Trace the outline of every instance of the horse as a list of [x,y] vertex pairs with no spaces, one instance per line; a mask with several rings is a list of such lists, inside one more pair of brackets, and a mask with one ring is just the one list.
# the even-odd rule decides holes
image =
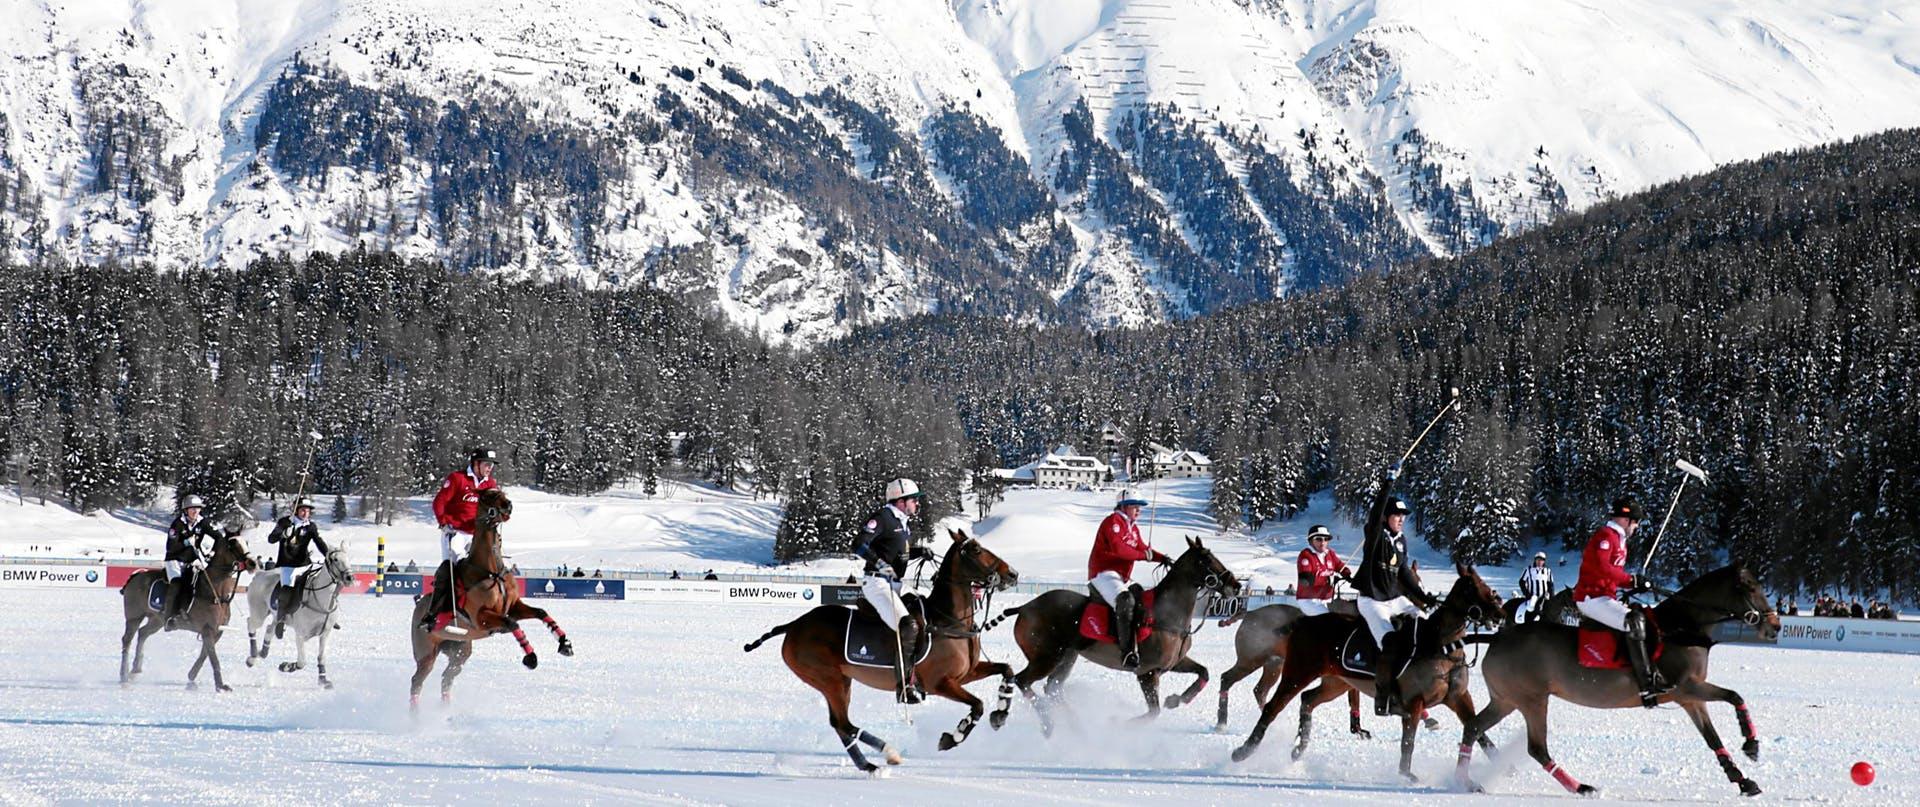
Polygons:
[[[1197,676],[1186,691],[1166,698],[1165,708],[1172,709],[1195,699],[1209,679],[1208,669],[1188,657],[1194,631],[1189,629],[1200,592],[1206,590],[1220,596],[1231,596],[1240,583],[1197,538],[1187,538],[1187,547],[1154,590],[1149,635],[1138,643],[1139,665],[1134,672],[1149,709],[1139,720],[1154,719],[1163,706],[1158,693],[1160,677],[1168,671]],[[1029,663],[1013,679],[1040,717],[1043,732],[1050,736],[1054,727],[1047,703],[1036,696],[1031,685],[1044,678],[1047,700],[1056,700],[1076,661],[1082,657],[1109,669],[1122,669],[1119,646],[1082,637],[1079,625],[1091,597],[1075,590],[1057,589],[1045,593],[1023,605],[1009,609],[988,623],[986,630],[1015,615],[1015,639]]]
[[[1545,602],[1533,613],[1534,617],[1531,621],[1541,621],[1573,627],[1578,626],[1581,616],[1574,607],[1571,598],[1572,588],[1564,588],[1546,598]],[[1528,598],[1523,596],[1508,599],[1502,607],[1508,624],[1521,624],[1518,618],[1518,609]]]
[[[1006,563],[963,531],[951,530],[948,535],[954,543],[941,560],[932,581],[932,592],[925,600],[929,651],[913,670],[929,692],[966,705],[969,711],[953,732],[942,733],[939,750],[949,750],[966,739],[984,711],[984,704],[965,689],[965,685],[996,674],[1001,680],[998,703],[992,717],[995,728],[1003,724],[1011,704],[1013,670],[1008,664],[982,661],[980,631],[973,623],[975,590],[998,591],[1016,584],[1019,575]],[[749,653],[770,639],[783,634],[781,658],[799,679],[820,692],[827,701],[831,726],[857,769],[872,774],[879,770],[857,747],[863,743],[882,753],[888,766],[901,764],[903,758],[891,744],[854,725],[848,716],[852,681],[889,692],[897,686],[893,669],[852,664],[844,658],[841,647],[857,611],[836,605],[819,605],[791,622],[774,627],[743,648]],[[872,609],[863,602],[858,609],[870,615]]]
[[502,633],[511,633],[523,651],[523,665],[530,670],[538,667],[538,658],[518,621],[537,617],[558,639],[558,652],[564,656],[574,655],[570,639],[545,610],[530,606],[521,599],[519,582],[502,557],[500,525],[511,518],[512,505],[503,491],[496,488],[480,491],[470,555],[450,571],[457,592],[465,592],[464,608],[456,601],[456,620],[431,633],[419,624],[432,604],[428,596],[417,600],[411,616],[411,640],[416,669],[411,679],[410,708],[417,712],[422,685],[443,650],[449,659],[441,681],[442,702],[451,702],[451,686],[471,654],[471,642]]
[[[189,605],[176,619],[201,637],[201,651],[189,671],[187,688],[197,688],[197,677],[203,664],[211,662],[216,692],[229,692],[233,689],[225,684],[216,646],[230,617],[232,601],[237,591],[237,573],[258,567],[238,538],[239,528],[231,527],[213,541],[213,552],[204,571],[196,575]],[[164,626],[161,611],[151,605],[150,596],[153,585],[169,585],[162,569],[148,569],[132,574],[122,588],[124,623],[119,681],[125,687],[143,671],[144,645],[148,638]],[[134,651],[131,670],[128,665],[128,648],[132,643]]]
[[[1409,782],[1417,781],[1411,770],[1412,755],[1422,713],[1432,704],[1449,706],[1464,723],[1475,714],[1468,686],[1468,669],[1462,649],[1469,622],[1500,621],[1501,600],[1470,565],[1455,564],[1458,577],[1445,599],[1429,618],[1416,622],[1414,659],[1401,671],[1396,680],[1404,706],[1399,773]],[[1245,761],[1255,751],[1271,722],[1298,693],[1317,680],[1320,684],[1303,695],[1299,731],[1292,758],[1298,760],[1305,752],[1311,733],[1311,712],[1318,706],[1356,688],[1372,692],[1373,676],[1346,671],[1341,662],[1342,645],[1352,631],[1366,631],[1364,623],[1331,614],[1299,620],[1289,630],[1280,687],[1265,705],[1260,718],[1247,740],[1231,754],[1235,762]]]
[[[294,630],[297,661],[280,663],[279,671],[290,673],[306,668],[306,645],[309,639],[319,638],[316,666],[320,686],[333,688],[326,671],[327,640],[333,628],[334,613],[338,610],[342,588],[354,580],[344,545],[336,545],[326,554],[322,566],[294,583],[301,588],[298,604],[286,618],[286,625]],[[249,667],[268,658],[273,638],[270,634],[255,641],[261,626],[272,617],[271,603],[279,585],[278,574],[271,570],[262,570],[253,577],[248,589],[249,609],[248,621],[249,653],[246,663]]]
[[[1588,708],[1621,709],[1641,706],[1640,689],[1630,669],[1592,669],[1578,663],[1578,630],[1542,622],[1511,627],[1496,636],[1487,651],[1482,670],[1491,702],[1465,725],[1455,778],[1462,789],[1481,790],[1468,775],[1472,743],[1517,709],[1526,719],[1529,754],[1568,791],[1583,795],[1596,794],[1598,789],[1579,782],[1551,758],[1547,746],[1547,711],[1550,695]],[[1652,620],[1667,642],[1655,666],[1675,688],[1659,697],[1659,702],[1680,704],[1717,758],[1725,774],[1744,796],[1759,795],[1760,787],[1741,773],[1722,743],[1705,706],[1712,701],[1732,703],[1745,741],[1741,750],[1750,759],[1758,759],[1760,745],[1746,703],[1738,693],[1707,682],[1708,656],[1713,642],[1706,632],[1712,625],[1737,619],[1757,628],[1764,641],[1778,636],[1779,620],[1756,577],[1739,562],[1703,575],[1654,607]]]
[[[1253,690],[1257,706],[1264,706],[1274,685],[1278,682],[1284,657],[1285,637],[1290,625],[1304,616],[1298,607],[1284,603],[1275,603],[1222,620],[1219,624],[1223,627],[1239,622],[1235,637],[1236,664],[1222,674],[1215,731],[1224,732],[1228,724],[1229,691],[1234,685],[1257,669],[1262,673]],[[1350,733],[1367,740],[1372,735],[1361,726],[1358,691],[1350,691],[1348,697],[1350,708]],[[1330,612],[1353,618],[1360,618],[1352,599],[1334,599],[1328,605]]]

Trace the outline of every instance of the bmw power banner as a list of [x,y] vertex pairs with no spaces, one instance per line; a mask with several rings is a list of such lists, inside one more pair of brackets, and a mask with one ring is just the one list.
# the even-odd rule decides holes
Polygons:
[[106,567],[98,565],[47,565],[7,563],[0,565],[0,587],[39,588],[57,587],[66,588],[106,587]]

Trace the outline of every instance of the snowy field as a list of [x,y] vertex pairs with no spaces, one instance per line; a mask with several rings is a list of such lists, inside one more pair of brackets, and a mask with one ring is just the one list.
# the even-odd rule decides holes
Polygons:
[[[884,781],[856,774],[832,738],[820,697],[788,674],[774,645],[743,655],[739,645],[798,612],[775,606],[681,606],[623,602],[547,601],[580,652],[562,659],[543,630],[531,632],[543,664],[525,671],[509,639],[480,643],[448,709],[431,700],[417,722],[407,715],[406,599],[352,597],[344,604],[329,666],[338,687],[322,691],[311,676],[245,668],[244,624],[222,642],[233,694],[183,688],[193,642],[181,633],[158,633],[149,644],[148,673],[127,689],[116,684],[120,608],[112,591],[0,591],[0,803],[154,800],[169,802],[443,803],[472,798],[489,802],[735,804],[972,804],[1009,802],[1099,804],[1404,803],[1529,804],[1573,799],[1523,756],[1518,717],[1494,731],[1503,753],[1475,764],[1492,795],[1467,797],[1441,788],[1453,763],[1458,724],[1446,715],[1439,735],[1424,735],[1414,764],[1428,785],[1405,786],[1395,780],[1395,741],[1351,739],[1331,706],[1308,758],[1295,765],[1285,759],[1293,708],[1259,755],[1242,766],[1227,760],[1255,718],[1246,683],[1237,689],[1230,733],[1212,733],[1213,693],[1146,726],[1125,722],[1139,709],[1138,691],[1120,674],[1083,665],[1068,686],[1074,725],[1049,741],[1040,736],[1030,707],[1018,702],[1005,730],[982,727],[958,750],[938,753],[934,743],[964,712],[944,700],[915,709],[911,726],[886,694],[857,690],[854,721],[903,748],[908,761]],[[1741,764],[1766,790],[1763,801],[1911,804],[1920,799],[1920,747],[1910,736],[1919,720],[1920,657],[1727,646],[1716,651],[1716,681],[1741,691],[1753,705],[1765,747],[1761,761]],[[1561,704],[1554,711],[1553,747],[1559,761],[1614,800],[1734,802],[1739,798],[1679,710],[1597,712]],[[1210,627],[1199,633],[1196,658],[1218,673],[1230,663],[1229,631]],[[1882,776],[1871,788],[1855,788],[1845,774],[1857,758],[1874,761]],[[1018,661],[1004,626],[987,638],[990,656]],[[1714,711],[1723,736],[1738,735],[1730,709]],[[992,685],[982,681],[973,690],[991,702]]]

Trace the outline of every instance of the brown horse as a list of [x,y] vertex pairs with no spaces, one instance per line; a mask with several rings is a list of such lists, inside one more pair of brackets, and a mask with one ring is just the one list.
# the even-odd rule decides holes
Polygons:
[[[1232,573],[1196,538],[1189,537],[1184,551],[1155,589],[1151,634],[1138,643],[1140,662],[1134,672],[1149,710],[1138,719],[1151,719],[1160,712],[1159,680],[1168,671],[1198,676],[1185,692],[1166,698],[1165,707],[1171,709],[1195,699],[1210,677],[1207,669],[1187,656],[1192,644],[1192,615],[1203,590],[1230,597],[1240,585]],[[1083,638],[1078,627],[1090,597],[1078,591],[1059,589],[1044,593],[1020,607],[1009,609],[986,625],[988,630],[1008,617],[1017,615],[1015,638],[1029,665],[1015,676],[1015,683],[1034,706],[1045,733],[1051,735],[1053,724],[1050,709],[1077,660],[1083,657],[1109,669],[1123,669],[1118,645]],[[1046,678],[1045,700],[1035,695],[1031,685]]]
[[[1457,769],[1457,782],[1463,789],[1479,790],[1468,775],[1472,743],[1516,709],[1526,718],[1529,754],[1567,790],[1583,795],[1598,793],[1594,787],[1580,783],[1552,760],[1547,748],[1547,706],[1552,695],[1589,708],[1622,709],[1642,706],[1638,686],[1630,669],[1597,669],[1581,666],[1577,659],[1577,629],[1543,622],[1513,627],[1499,634],[1488,649],[1482,670],[1491,702],[1465,726]],[[1771,639],[1778,634],[1779,620],[1755,576],[1740,563],[1702,575],[1653,609],[1653,620],[1667,644],[1655,666],[1675,687],[1658,700],[1680,704],[1717,758],[1727,777],[1746,795],[1757,795],[1761,788],[1738,770],[1712,723],[1705,704],[1714,701],[1733,704],[1745,742],[1741,750],[1751,759],[1758,759],[1759,743],[1746,703],[1738,693],[1706,682],[1711,644],[1706,630],[1718,623],[1739,619],[1758,628],[1762,639]]]
[[[1221,620],[1222,628],[1238,622],[1235,638],[1236,664],[1222,674],[1215,730],[1224,732],[1228,727],[1229,695],[1230,688],[1257,669],[1262,673],[1254,688],[1255,705],[1264,707],[1270,692],[1279,679],[1284,658],[1285,640],[1289,627],[1304,615],[1298,607],[1285,603],[1275,603]],[[1361,727],[1358,691],[1349,691],[1348,698],[1350,709],[1350,733],[1369,739],[1372,735]],[[1335,599],[1328,605],[1331,613],[1354,618],[1360,618],[1352,599]]]
[[[1406,666],[1396,680],[1403,702],[1400,775],[1412,782],[1411,759],[1422,714],[1431,704],[1448,706],[1464,723],[1475,714],[1468,686],[1468,669],[1462,647],[1469,622],[1500,622],[1502,601],[1471,567],[1456,563],[1458,578],[1432,617],[1419,621],[1415,634],[1415,660]],[[1235,762],[1247,760],[1260,743],[1269,725],[1293,698],[1316,680],[1321,683],[1302,697],[1300,725],[1293,759],[1302,757],[1311,734],[1311,714],[1314,708],[1351,690],[1373,691],[1373,676],[1347,671],[1341,663],[1342,644],[1353,630],[1365,631],[1364,623],[1331,614],[1296,621],[1289,632],[1280,688],[1267,702],[1251,735],[1232,755]]]
[[[211,662],[216,692],[229,692],[232,688],[225,684],[216,646],[231,615],[231,603],[238,588],[237,581],[239,572],[256,568],[256,564],[238,539],[238,529],[230,527],[223,536],[214,540],[213,552],[205,570],[196,576],[191,601],[176,620],[176,627],[182,623],[201,638],[201,651],[188,673],[188,688],[194,688],[202,665]],[[125,685],[142,672],[146,639],[163,627],[161,613],[150,604],[150,590],[157,581],[165,586],[164,570],[150,569],[132,574],[122,588],[124,627],[119,681]],[[134,644],[132,666],[129,670],[128,648]]]
[[[1004,663],[982,662],[980,631],[973,624],[975,590],[999,591],[1017,583],[1017,572],[973,538],[958,530],[949,532],[953,544],[939,564],[926,605],[927,629],[932,637],[927,655],[913,669],[929,692],[967,705],[970,711],[953,732],[943,733],[939,747],[945,751],[965,740],[984,711],[984,704],[964,688],[966,684],[997,674],[1002,680],[993,725],[1003,724],[1012,699],[1011,667]],[[861,742],[882,753],[888,765],[901,764],[902,757],[890,744],[853,724],[848,717],[852,682],[887,691],[896,689],[893,669],[849,664],[841,649],[854,611],[838,605],[821,605],[787,624],[776,626],[743,648],[749,653],[774,636],[784,635],[781,657],[796,676],[825,696],[833,729],[856,767],[869,774],[878,770],[857,747]],[[871,612],[863,602],[859,609]]]
[[411,619],[411,638],[416,670],[411,680],[410,705],[417,710],[422,685],[443,650],[449,659],[442,677],[441,693],[443,702],[450,701],[452,684],[471,654],[471,642],[501,633],[511,633],[524,651],[523,663],[529,670],[538,667],[538,660],[518,621],[535,617],[543,622],[558,639],[558,652],[565,657],[574,654],[570,639],[545,610],[530,606],[521,599],[519,582],[502,557],[499,526],[510,518],[512,507],[503,490],[491,489],[480,491],[471,552],[452,572],[457,590],[466,592],[463,606],[456,609],[457,618],[444,628],[430,633],[419,625],[432,600],[424,596],[416,603]]

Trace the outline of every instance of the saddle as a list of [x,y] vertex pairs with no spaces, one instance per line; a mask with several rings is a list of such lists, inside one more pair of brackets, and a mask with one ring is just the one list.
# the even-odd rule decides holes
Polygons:
[[[886,626],[872,606],[863,599],[856,608],[846,609],[847,616],[842,655],[845,661],[853,665],[894,669],[897,652],[897,640],[895,626]],[[924,626],[926,622],[924,599],[916,594],[908,593],[901,596],[908,613],[919,618]],[[916,666],[930,654],[932,641],[921,641],[921,653],[910,661]]]
[[165,598],[169,582],[162,574],[154,578],[150,585],[148,593],[148,606],[155,611],[163,610],[165,603]]
[[[1111,635],[1112,608],[1098,596],[1090,597],[1083,609],[1079,624],[1080,635],[1084,638],[1102,643],[1117,644],[1117,637]],[[1145,616],[1136,627],[1136,641],[1144,642],[1154,630],[1153,606],[1156,592],[1148,588],[1140,599],[1140,607]]]
[[[1363,619],[1331,614],[1312,618],[1323,619],[1339,619],[1347,624],[1345,636],[1338,643],[1340,665],[1346,673],[1355,678],[1372,679],[1380,651]],[[1393,630],[1399,632],[1411,632],[1411,619],[1404,615],[1393,617]],[[1416,636],[1414,640],[1416,647],[1405,656],[1407,666],[1420,657]]]
[[[1576,646],[1578,663],[1584,667],[1598,669],[1628,669],[1632,665],[1627,652],[1627,642],[1631,641],[1626,634],[1598,622],[1583,617],[1580,621]],[[1660,658],[1665,644],[1662,632],[1656,622],[1652,609],[1644,611],[1648,635],[1648,659],[1656,664]]]

